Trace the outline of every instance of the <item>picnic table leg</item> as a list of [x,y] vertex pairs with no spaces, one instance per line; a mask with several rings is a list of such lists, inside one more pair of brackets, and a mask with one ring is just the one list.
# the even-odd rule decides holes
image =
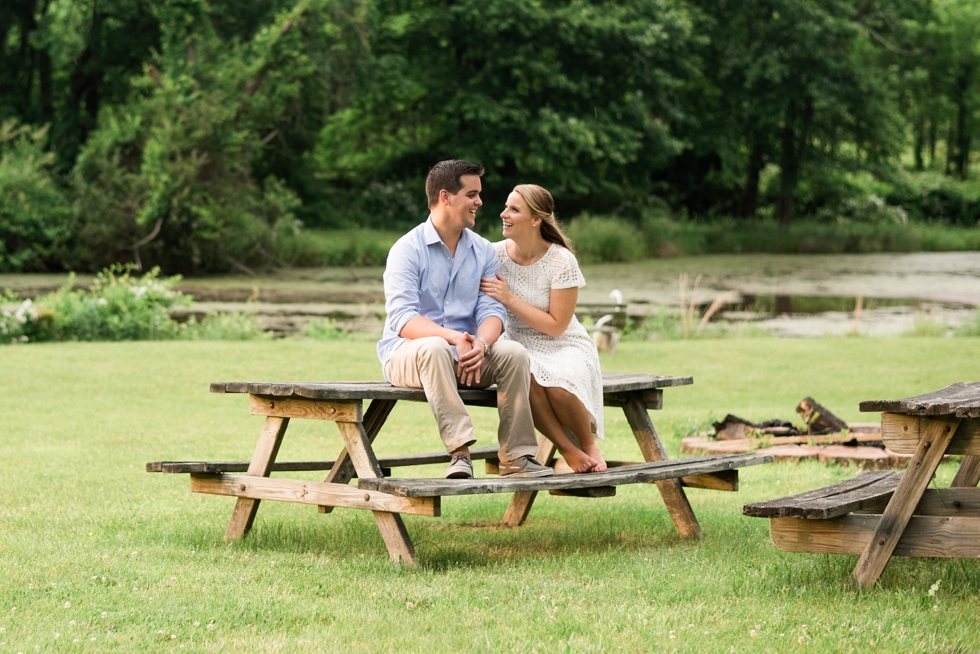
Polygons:
[[[525,521],[536,497],[538,491],[515,492],[508,507],[502,521],[505,526],[512,527],[518,527]],[[539,436],[538,449],[535,456],[537,461],[547,466],[552,464],[557,446],[544,436]]]
[[[257,445],[246,474],[250,476],[268,477],[275,461],[276,456],[289,422],[289,418],[273,417],[267,417],[260,435]],[[243,538],[251,528],[260,503],[259,499],[239,498],[236,503],[224,540],[231,540]]]
[[[383,477],[368,436],[362,423],[344,422],[336,422],[344,440],[347,452],[359,478],[378,478]],[[400,514],[381,511],[373,511],[376,522],[392,559],[396,561],[400,560],[409,565],[413,565],[415,561],[415,551]]]
[[[666,461],[668,458],[654,426],[647,412],[646,404],[640,393],[629,393],[623,408],[634,435],[646,462]],[[679,534],[683,539],[702,538],[702,531],[679,479],[670,479],[656,482],[665,504]]]
[[[364,414],[363,423],[367,438],[372,444],[398,400],[389,400],[373,399]],[[345,484],[349,483],[354,476],[355,470],[348,453],[346,446],[338,456],[324,482]],[[319,513],[332,513],[333,506],[319,506]]]
[[848,582],[849,586],[870,587],[879,579],[905,529],[917,505],[934,474],[961,420],[940,418],[930,420],[912,457],[895,491],[883,512],[872,537],[861,556]]
[[980,456],[972,455],[966,455],[963,458],[960,466],[951,484],[951,487],[976,487],[980,481]]

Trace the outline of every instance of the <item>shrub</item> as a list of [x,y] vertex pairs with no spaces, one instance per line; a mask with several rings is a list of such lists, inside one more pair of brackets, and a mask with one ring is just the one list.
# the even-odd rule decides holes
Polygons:
[[349,340],[353,337],[351,333],[338,327],[336,321],[329,319],[315,320],[309,322],[302,328],[298,334],[298,338],[318,341],[326,341]]
[[8,301],[0,307],[0,343],[12,343],[27,342],[30,338],[29,334],[34,333],[39,317],[39,312],[30,298],[21,302],[16,296],[8,295],[4,298]]
[[221,313],[209,313],[200,321],[193,317],[179,327],[176,337],[182,340],[204,340],[239,341],[262,340],[271,338],[271,334],[260,329],[255,320],[249,315],[242,313],[233,314]]
[[65,241],[69,233],[72,207],[54,182],[49,170],[54,161],[54,155],[43,150],[47,128],[33,129],[26,126],[17,127],[16,121],[10,120],[0,124],[0,271],[44,271],[55,257],[57,248]]
[[176,306],[189,304],[191,299],[172,289],[179,277],[159,278],[159,270],[155,268],[139,278],[131,276],[134,266],[117,264],[100,272],[90,290],[72,290],[73,278],[59,291],[39,299],[38,304],[42,314],[35,340],[121,341],[126,340],[157,340],[175,337],[178,327],[169,317],[169,310]]
[[[90,290],[72,290],[74,279],[73,274],[66,285],[54,293],[39,298],[5,306],[0,317],[0,333],[11,342],[46,341],[94,341],[157,340],[177,337],[179,325],[169,317],[170,308],[188,304],[190,299],[171,288],[180,277],[160,278],[157,268],[139,278],[131,277],[132,264],[125,266],[117,265],[100,272]],[[8,300],[17,300],[9,295]]]
[[643,235],[635,226],[619,218],[592,216],[583,213],[567,227],[566,232],[573,242],[577,257],[583,263],[629,261],[642,259],[646,253],[646,247]]
[[972,320],[967,320],[954,331],[954,335],[966,337],[980,337],[980,309],[975,314]]
[[389,249],[402,234],[394,232],[385,232],[367,229],[342,230],[304,230],[302,238],[297,240],[297,248],[294,260],[295,265],[306,267],[333,266],[383,266],[386,262]]
[[884,199],[891,204],[900,206],[915,218],[955,225],[972,227],[980,224],[980,183],[973,181],[961,181],[936,172],[923,172],[915,173],[902,170],[895,172],[889,179],[890,187]]
[[157,268],[140,277],[133,277],[134,266],[117,264],[100,272],[90,290],[72,290],[74,279],[73,275],[66,285],[54,293],[32,300],[22,300],[9,293],[0,309],[0,343],[16,343],[42,341],[113,341],[136,340],[251,340],[271,338],[269,334],[260,329],[253,318],[245,314],[209,314],[199,321],[194,316],[182,325],[169,317],[172,308],[189,305],[191,298],[172,289],[180,277],[161,278]]

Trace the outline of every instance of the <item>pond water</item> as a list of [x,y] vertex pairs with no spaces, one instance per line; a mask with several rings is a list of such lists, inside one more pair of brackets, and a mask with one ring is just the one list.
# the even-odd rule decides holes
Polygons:
[[[588,284],[580,291],[580,303],[587,314],[600,315],[614,308],[611,293],[617,289],[632,316],[654,315],[661,311],[677,313],[681,305],[681,275],[688,276],[683,298],[703,309],[724,294],[728,301],[714,316],[731,326],[756,328],[787,336],[813,336],[850,333],[854,328],[857,297],[863,299],[857,333],[866,335],[899,334],[918,329],[940,333],[976,319],[976,307],[980,306],[980,252],[828,255],[717,255],[651,260],[630,263],[582,265]],[[268,316],[288,314],[301,320],[325,316],[336,317],[346,326],[379,331],[383,308],[382,267],[354,268],[294,269],[257,277],[229,276],[185,279],[177,287],[201,301],[197,311],[248,311]],[[9,288],[28,298],[55,289],[66,282],[68,275],[0,275],[0,291]],[[89,284],[92,277],[78,277],[78,284]]]
[[725,294],[729,300],[716,316],[733,325],[745,325],[787,336],[849,335],[855,328],[856,299],[861,297],[861,310],[857,323],[857,333],[864,335],[893,335],[912,331],[944,333],[975,319],[980,300],[980,252],[840,255],[723,255],[657,260],[625,264],[603,264],[583,267],[588,283],[579,296],[581,304],[610,304],[612,291],[618,288],[631,314],[655,313],[661,305],[679,311],[682,299],[681,277],[687,275],[682,298],[703,308]]

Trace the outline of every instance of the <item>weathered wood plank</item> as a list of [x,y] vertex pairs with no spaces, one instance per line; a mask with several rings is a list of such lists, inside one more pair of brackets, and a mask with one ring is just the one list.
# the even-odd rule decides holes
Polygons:
[[[639,391],[647,409],[654,410],[661,410],[663,407],[663,390],[659,388],[655,389]],[[603,405],[609,407],[623,407],[629,399],[629,393],[622,393],[604,392]]]
[[[881,415],[882,429],[882,440],[889,449],[900,454],[910,454],[914,453],[925,430],[927,425],[933,421],[932,417],[885,412]],[[945,453],[949,454],[957,454],[980,455],[980,419],[963,419]]]
[[[509,527],[518,527],[525,521],[537,496],[537,491],[528,491],[524,492],[518,492],[514,494],[502,520],[502,524]],[[543,465],[550,466],[554,465],[557,448],[550,440],[543,436],[539,436],[538,444],[535,459]],[[490,461],[486,466],[490,468]],[[499,466],[497,472],[499,475]]]
[[771,462],[771,457],[760,454],[712,457],[648,463],[624,467],[597,473],[569,474],[540,478],[489,478],[445,480],[441,479],[408,479],[360,478],[357,487],[405,497],[443,496],[494,493],[512,493],[524,491],[536,491],[576,489],[650,482],[728,470]]
[[976,487],[980,481],[980,456],[969,455],[964,457],[958,470],[951,484],[954,487]]
[[612,486],[603,486],[594,488],[580,489],[554,490],[549,491],[549,495],[560,496],[578,497],[589,498],[596,498],[611,497],[616,495],[616,488]]
[[930,393],[897,400],[873,400],[861,402],[858,407],[864,412],[887,412],[914,415],[953,415],[960,418],[973,417],[980,417],[980,382],[959,382]]
[[[652,462],[666,461],[668,457],[641,398],[634,394],[622,408],[645,461]],[[669,514],[680,536],[685,539],[702,538],[702,530],[678,478],[667,478],[658,481],[657,486]]]
[[[260,435],[252,458],[247,471],[248,475],[258,477],[267,477],[270,473],[289,422],[289,418],[267,417]],[[230,540],[243,538],[251,528],[259,506],[259,499],[238,498],[224,538]]]
[[[829,494],[817,496],[802,494],[756,503],[744,505],[742,514],[753,517],[787,517],[807,519],[828,519],[852,512],[878,506],[892,496],[902,475],[895,473],[887,473],[871,483],[847,490],[836,490]],[[841,484],[836,484],[837,488],[848,488]],[[833,487],[817,490],[826,491]]]
[[[324,400],[383,399],[413,401],[427,401],[422,390],[396,387],[382,381],[332,382],[214,382],[209,385],[212,393],[246,393],[276,397],[293,397]],[[691,376],[659,376],[655,375],[603,373],[603,392],[612,394],[688,385],[694,383]],[[459,394],[467,404],[496,406],[495,387],[483,390],[462,389]]]
[[[738,470],[733,469],[707,474],[687,476],[680,478],[681,485],[685,487],[732,492],[738,491]],[[639,462],[634,462],[611,460],[606,460],[608,469],[612,469],[635,465],[643,465]],[[558,461],[555,466],[557,475],[559,471],[559,467],[563,468],[562,474],[568,474],[574,472],[562,461]]]
[[[743,510],[744,515],[755,517],[779,517],[778,511],[785,506],[800,506],[816,500],[831,499],[837,496],[869,487],[885,479],[893,477],[900,473],[885,471],[875,471],[873,472],[865,472],[849,479],[830,485],[801,493],[760,502],[744,505]],[[769,513],[775,510],[775,514]]]
[[898,542],[917,504],[938,466],[961,420],[933,419],[924,431],[918,447],[883,513],[872,538],[864,551],[849,580],[851,586],[869,587],[878,580]]
[[[168,461],[146,463],[147,472],[160,472],[172,474],[214,474],[246,472],[250,464],[246,461],[224,462]],[[421,454],[379,458],[378,462],[383,471],[387,469],[439,463],[448,463],[451,459],[450,454],[443,452],[435,452]],[[299,461],[295,462],[275,462],[271,472],[320,471],[331,470],[336,463],[333,461]],[[471,448],[471,457],[476,460],[496,458],[500,448],[496,447]]]
[[208,475],[192,474],[191,479],[191,492],[240,497],[261,500],[269,500],[370,510],[380,510],[433,517],[440,517],[440,498],[405,498],[359,489],[350,485],[288,479],[231,475]]
[[400,561],[411,567],[415,562],[415,553],[414,546],[403,520],[400,514],[380,511],[374,511],[373,515],[392,560],[396,562]]
[[[393,400],[374,399],[370,404],[364,416],[363,424],[364,432],[369,442],[373,443],[397,402]],[[324,481],[330,483],[348,484],[356,475],[355,469],[345,446],[338,455],[337,463],[330,470]],[[321,505],[318,509],[318,513],[325,514],[332,512],[332,506]],[[382,465],[382,473],[386,476],[390,476],[390,472],[386,472],[386,468]]]
[[[336,422],[344,441],[346,450],[361,482],[370,477],[382,478],[382,472],[375,456],[370,439],[362,423],[348,422]],[[383,511],[373,511],[374,518],[391,557],[396,562],[400,560],[409,565],[415,565],[415,552],[413,544],[402,519],[398,513]]]
[[739,475],[737,469],[694,475],[684,476],[680,478],[681,486],[692,488],[731,492],[738,492],[738,483]]
[[[770,523],[770,533],[773,544],[783,551],[801,553],[859,554],[865,551],[875,536],[875,530],[881,517],[874,514],[851,514],[827,520],[809,520],[794,518],[771,518]],[[908,522],[893,551],[898,556],[958,558],[980,558],[980,520],[969,517],[940,517],[914,516]]]
[[924,493],[922,498],[915,507],[914,515],[939,516],[955,516],[966,517],[971,516],[980,518],[980,488],[972,487],[927,489]]
[[328,401],[289,397],[285,398],[262,396],[252,394],[249,398],[251,414],[277,417],[311,419],[334,421],[357,422],[362,422],[362,401]]

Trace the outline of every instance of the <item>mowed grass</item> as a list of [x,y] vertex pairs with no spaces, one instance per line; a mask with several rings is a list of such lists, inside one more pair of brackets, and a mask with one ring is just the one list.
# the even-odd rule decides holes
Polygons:
[[[857,557],[782,553],[769,543],[767,521],[742,517],[741,504],[813,488],[854,475],[854,469],[782,464],[744,469],[739,493],[688,491],[706,536],[699,542],[680,541],[654,486],[621,487],[615,498],[595,500],[540,496],[524,528],[497,527],[510,496],[444,498],[442,518],[405,517],[419,556],[415,568],[391,564],[370,513],[344,510],[321,516],[312,506],[265,502],[247,539],[229,544],[222,540],[234,499],[190,494],[187,476],[144,473],[147,460],[244,460],[250,457],[263,419],[248,415],[246,397],[209,394],[210,380],[372,380],[380,375],[372,343],[279,341],[235,343],[194,342],[30,345],[0,349],[0,653],[47,651],[217,652],[404,651],[551,652],[622,651],[838,651],[965,652],[980,649],[980,569],[976,561],[895,558],[874,590],[854,593],[844,586]],[[750,419],[791,418],[797,401],[809,394],[850,421],[878,419],[856,411],[859,400],[907,396],[977,377],[980,339],[825,339],[806,340],[762,339],[623,344],[615,355],[602,355],[606,371],[694,375],[695,385],[665,391],[665,410],[650,413],[674,457],[681,437],[696,425],[731,412]],[[425,404],[398,406],[375,446],[380,455],[439,450],[441,444]],[[333,459],[342,445],[334,424],[293,421],[278,459]],[[622,414],[607,408],[607,458],[635,460],[640,456]],[[493,410],[475,409],[480,445],[493,444],[496,420]],[[441,465],[410,471],[414,475],[439,475]],[[944,463],[938,476],[947,483],[956,468]]]

